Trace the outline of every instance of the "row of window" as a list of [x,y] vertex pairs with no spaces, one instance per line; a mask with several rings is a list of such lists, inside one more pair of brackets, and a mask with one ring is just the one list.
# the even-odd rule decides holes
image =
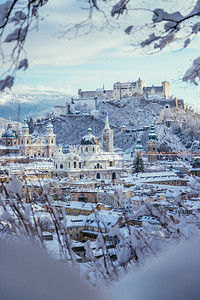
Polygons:
[[[88,147],[87,148],[86,146],[85,151],[88,152]],[[94,153],[95,149],[93,146],[93,151]]]
[[[54,140],[51,140],[52,145],[54,142]],[[21,142],[22,145],[24,143],[22,139]],[[28,139],[26,143],[29,144],[29,140]],[[46,140],[46,143],[48,143],[48,140]]]
[[[77,168],[77,163],[75,160],[73,166],[74,164],[74,168]],[[72,167],[71,166],[70,162],[68,162],[68,168]],[[63,169],[63,164],[60,164],[60,169]],[[81,168],[81,162],[79,162],[79,168]],[[57,170],[58,166],[58,165],[56,164],[55,166]]]

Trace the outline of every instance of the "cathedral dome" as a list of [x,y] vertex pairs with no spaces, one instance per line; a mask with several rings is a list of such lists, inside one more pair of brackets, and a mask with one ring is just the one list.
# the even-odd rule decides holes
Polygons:
[[90,132],[92,132],[91,128],[88,128],[88,133],[84,136],[82,137],[81,141],[81,145],[98,145],[98,141],[96,137]]
[[10,129],[6,129],[2,135],[3,138],[16,138],[17,136],[17,134],[15,130]]

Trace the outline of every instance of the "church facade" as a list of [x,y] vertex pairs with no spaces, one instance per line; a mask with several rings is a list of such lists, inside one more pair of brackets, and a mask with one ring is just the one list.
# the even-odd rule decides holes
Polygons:
[[89,177],[99,179],[107,179],[111,180],[121,175],[124,167],[124,162],[123,158],[114,152],[113,147],[113,133],[109,126],[108,117],[106,119],[106,124],[102,136],[103,140],[102,142],[104,151],[100,150],[98,141],[96,137],[92,134],[91,128],[89,128],[87,133],[81,140],[81,144],[79,149],[75,146],[69,146],[69,153],[65,154],[62,152],[62,148],[60,147],[55,151],[54,160],[53,174],[56,176],[68,176],[74,178],[80,178]]
[[25,120],[23,125],[22,128],[22,132],[19,137],[19,143],[20,151],[21,155],[36,158],[44,157],[51,158],[53,157],[54,150],[56,145],[56,136],[53,132],[53,126],[51,122],[49,122],[46,128],[46,134],[42,137],[37,137],[33,142],[32,137],[32,136],[33,135],[29,134],[29,129],[28,125]]

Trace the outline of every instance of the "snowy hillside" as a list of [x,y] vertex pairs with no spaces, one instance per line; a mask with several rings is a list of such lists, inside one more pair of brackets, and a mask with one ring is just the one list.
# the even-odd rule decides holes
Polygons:
[[[152,123],[156,124],[155,128],[158,140],[158,150],[163,151],[200,151],[199,143],[200,137],[200,116],[190,110],[176,109],[166,109],[164,104],[162,105],[162,101],[156,102],[158,99],[156,97],[142,103],[140,98],[134,97],[129,98],[118,101],[103,101],[99,108],[99,119],[95,119],[93,116],[84,114],[63,116],[52,120],[54,127],[54,131],[57,136],[57,144],[61,144],[66,147],[71,144],[75,144],[79,145],[82,137],[86,134],[88,127],[91,127],[93,132],[101,144],[101,137],[105,122],[105,118],[108,111],[110,125],[114,132],[114,144],[115,148],[120,148],[128,152],[132,150],[136,143],[137,138],[140,138],[144,149],[147,150],[148,134],[149,132],[148,127]],[[71,96],[63,91],[50,91],[44,90],[38,91],[32,90],[26,91],[5,92],[0,94],[0,116],[8,120],[10,115],[13,120],[19,120],[22,122],[26,114],[28,120],[31,116],[35,121],[35,131],[33,135],[44,134],[48,119],[39,121],[38,119],[52,112],[54,105],[64,105],[66,101],[70,99]],[[2,131],[6,128],[5,120],[0,126]],[[170,124],[166,125],[169,120]]]
[[157,126],[158,139],[160,144],[161,148],[166,146],[173,151],[175,149],[178,151],[188,151],[186,150],[195,151],[200,151],[200,115],[192,110],[190,109],[183,110],[183,109],[178,110],[174,109],[163,109],[160,114],[158,118],[158,122],[164,123],[169,122],[169,127],[163,125]]
[[151,123],[156,121],[158,116],[160,112],[163,108],[163,106],[156,103],[153,103],[153,101],[149,104],[143,107],[140,104],[140,98],[134,97],[133,97],[125,99],[119,101],[121,102],[115,102],[117,101],[103,103],[100,110],[101,113],[104,114],[108,111],[110,123],[119,127],[123,125],[124,125],[128,128],[133,128],[137,129],[141,127],[150,125]]
[[[69,115],[65,117],[64,116],[53,119],[54,131],[57,136],[57,144],[61,144],[65,146],[76,144],[79,145],[82,137],[86,134],[88,127],[92,127],[92,133],[96,135],[99,141],[101,141],[101,137],[105,122],[106,114],[108,111],[110,126],[114,131],[114,146],[127,151],[130,151],[135,144],[138,137],[141,138],[142,143],[144,146],[145,150],[147,149],[148,131],[142,129],[145,126],[149,126],[152,122],[156,122],[159,114],[163,107],[162,105],[151,103],[142,108],[141,107],[139,98],[134,97],[129,99],[120,101],[120,105],[116,102],[106,102],[101,104],[100,111],[100,118],[96,119],[90,115]],[[38,124],[35,129],[36,132],[44,133],[48,120],[45,120]],[[121,130],[121,126],[126,126],[126,130]]]

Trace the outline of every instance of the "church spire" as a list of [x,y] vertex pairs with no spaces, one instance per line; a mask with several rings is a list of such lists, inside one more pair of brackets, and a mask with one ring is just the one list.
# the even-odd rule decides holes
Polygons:
[[113,152],[113,130],[110,128],[109,123],[108,117],[108,113],[107,112],[106,118],[105,127],[102,134],[102,142],[103,150],[107,152]]
[[105,129],[110,129],[108,117],[108,112],[106,116]]

